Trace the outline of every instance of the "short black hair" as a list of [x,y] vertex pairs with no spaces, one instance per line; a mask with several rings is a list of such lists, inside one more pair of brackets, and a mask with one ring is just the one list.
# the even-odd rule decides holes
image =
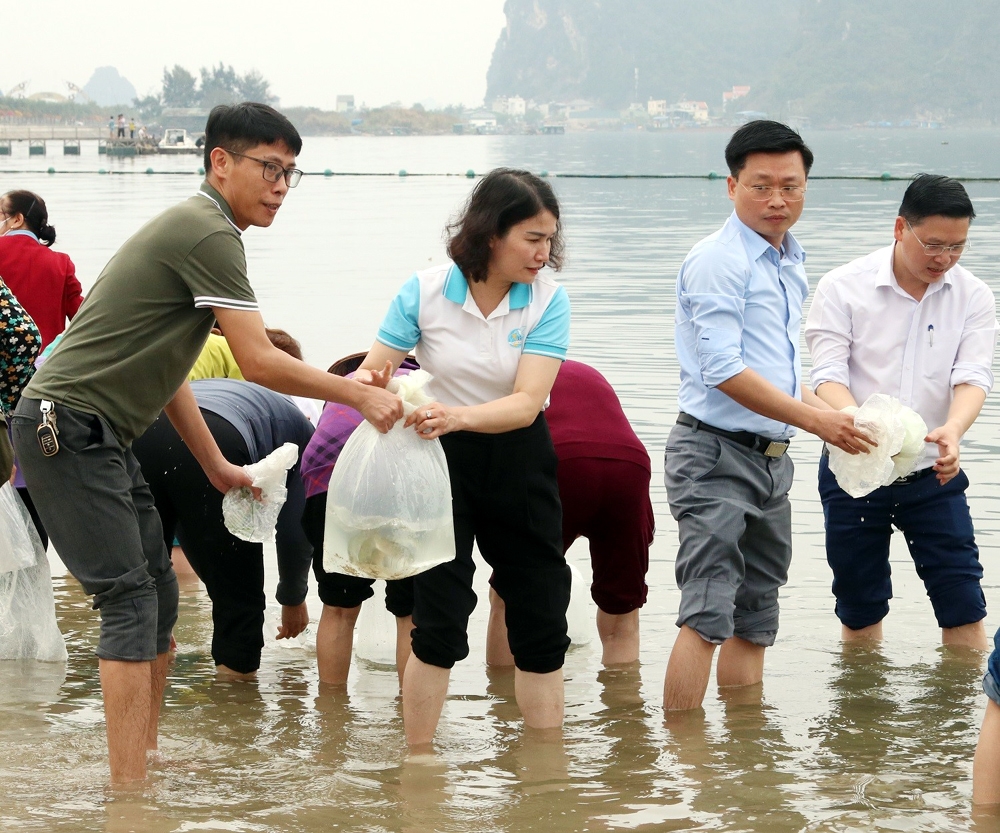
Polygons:
[[947,176],[924,173],[919,173],[913,177],[904,194],[898,214],[912,225],[916,225],[931,216],[942,216],[952,218],[968,218],[971,222],[976,215],[973,205],[964,186],[957,180]]
[[748,155],[756,153],[778,154],[798,151],[802,158],[807,177],[814,161],[814,155],[797,132],[782,123],[770,120],[754,120],[738,128],[733,134],[725,150],[725,158],[731,174],[735,179],[745,166]]
[[261,144],[272,145],[283,141],[296,156],[301,152],[302,139],[295,127],[286,117],[270,106],[256,102],[244,102],[233,105],[218,105],[211,110],[206,125],[204,141],[204,165],[206,172],[211,170],[211,153],[217,146],[240,153]]
[[[559,221],[560,213],[558,201],[550,185],[544,180],[528,171],[506,168],[498,168],[491,171],[475,186],[460,216],[447,226],[447,253],[459,267],[466,278],[474,282],[486,281],[491,254],[490,241],[504,236],[515,225],[547,210]],[[561,223],[557,223],[557,230],[551,241],[547,265],[557,272],[562,267],[563,243]]]

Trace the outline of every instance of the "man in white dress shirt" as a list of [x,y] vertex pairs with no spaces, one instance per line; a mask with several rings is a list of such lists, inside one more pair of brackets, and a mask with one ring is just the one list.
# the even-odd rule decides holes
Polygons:
[[986,610],[980,583],[982,572],[965,492],[969,481],[960,467],[960,440],[976,419],[993,384],[992,363],[997,330],[995,298],[987,285],[958,264],[975,211],[962,183],[947,177],[920,173],[907,187],[894,228],[894,244],[832,271],[819,282],[804,332],[813,359],[812,386],[818,395],[836,409],[863,403],[873,392],[891,395],[920,414],[929,428],[925,455],[914,473],[857,500],[839,488],[824,456],[820,464],[820,492],[824,510],[827,558],[834,575],[833,590],[844,639],[881,639],[892,593],[888,556],[893,525],[901,531],[932,603],[945,644],[988,647],[983,622]]

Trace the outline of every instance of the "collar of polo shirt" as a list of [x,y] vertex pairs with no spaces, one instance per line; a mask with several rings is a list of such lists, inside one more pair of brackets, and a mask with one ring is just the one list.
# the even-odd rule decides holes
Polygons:
[[[454,264],[450,268],[443,289],[444,296],[449,300],[459,305],[464,305],[468,294],[468,281],[458,266]],[[528,284],[513,283],[509,291],[508,298],[510,311],[527,307],[532,298],[532,286]]]

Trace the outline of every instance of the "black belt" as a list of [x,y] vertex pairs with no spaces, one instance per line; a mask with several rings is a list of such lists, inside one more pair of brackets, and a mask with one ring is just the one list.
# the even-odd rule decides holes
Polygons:
[[757,451],[770,458],[781,458],[786,452],[790,444],[788,440],[778,441],[747,431],[729,431],[717,428],[701,421],[688,414],[681,412],[677,418],[676,423],[691,428],[695,431],[702,430],[731,440],[752,450]]

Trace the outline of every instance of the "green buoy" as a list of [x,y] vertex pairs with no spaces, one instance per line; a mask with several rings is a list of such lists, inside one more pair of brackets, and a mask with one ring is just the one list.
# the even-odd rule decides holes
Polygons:
[[324,170],[324,176],[327,177],[332,177],[333,173],[331,169],[328,168]]
[[409,174],[408,173],[406,169],[400,169],[398,173],[399,177],[405,177]]
[[198,174],[204,176],[205,174],[205,170],[203,167],[199,167],[198,170]]
[[543,170],[539,173],[540,177],[545,178],[549,176],[549,172],[547,170]]
[[56,173],[56,169],[54,167],[50,167],[46,170],[48,174],[54,174]]
[[893,176],[888,172],[883,172],[880,177],[881,180],[886,181],[890,180]]
[[467,178],[473,178],[475,177],[475,173],[473,169],[468,169],[465,174]]
[[711,180],[715,180],[720,178],[718,173],[717,172],[713,170],[708,173],[708,179]]
[[152,167],[148,167],[145,172],[147,173],[145,174],[153,174],[155,173],[153,168]]

